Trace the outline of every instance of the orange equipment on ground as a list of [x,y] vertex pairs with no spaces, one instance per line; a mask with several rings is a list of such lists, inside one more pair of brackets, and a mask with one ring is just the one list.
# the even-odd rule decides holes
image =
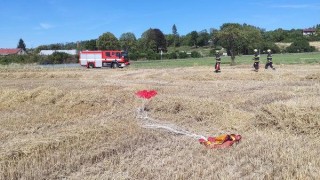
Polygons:
[[215,137],[208,137],[208,140],[203,139],[199,139],[200,144],[202,144],[206,146],[208,148],[214,149],[219,148],[226,148],[232,146],[235,142],[239,142],[241,139],[241,135],[229,134],[231,135],[226,134]]

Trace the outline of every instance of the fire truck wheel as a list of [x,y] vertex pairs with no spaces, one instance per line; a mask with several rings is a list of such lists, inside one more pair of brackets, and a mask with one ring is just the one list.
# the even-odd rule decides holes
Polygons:
[[89,63],[88,68],[93,68],[94,66],[94,64],[93,63]]
[[113,63],[112,63],[111,67],[114,68],[118,68],[118,64],[119,63],[115,62]]

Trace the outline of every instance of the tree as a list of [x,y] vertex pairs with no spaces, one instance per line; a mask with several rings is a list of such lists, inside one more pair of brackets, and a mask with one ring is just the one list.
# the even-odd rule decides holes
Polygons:
[[63,45],[58,43],[56,44],[50,44],[49,47],[50,50],[59,50],[63,49],[63,47],[62,49]]
[[236,23],[226,23],[221,26],[221,30],[216,34],[218,40],[223,47],[226,48],[228,53],[231,57],[231,65],[235,65],[235,56],[238,54],[246,54],[250,53],[255,49],[259,49],[261,48],[261,44],[263,41],[261,32],[262,30],[256,27],[250,25],[244,24],[243,25]]
[[192,31],[190,34],[190,45],[196,46],[197,45],[197,41],[198,35],[197,31]]
[[250,25],[244,24],[241,29],[241,34],[242,36],[240,45],[242,49],[239,53],[244,54],[246,54],[253,53],[254,48],[255,49],[261,49],[261,45],[263,41],[262,36],[262,30],[256,27]]
[[103,34],[97,39],[96,45],[97,43],[97,48],[100,50],[112,50],[119,49],[120,47],[119,41],[118,40],[112,33],[108,32],[107,32]]
[[177,33],[178,35],[177,30],[175,23],[172,28],[172,33],[173,35],[177,35]]
[[178,44],[179,38],[179,34],[178,34],[176,25],[174,24],[172,28],[173,40],[173,46],[176,47],[179,43]]
[[213,47],[219,45],[217,44],[218,40],[217,35],[219,31],[220,30],[218,30],[214,28],[210,28],[209,41],[210,46]]
[[22,41],[21,37],[18,43],[17,48],[20,48],[24,50],[25,52],[26,50],[26,46],[23,40]]
[[82,49],[89,50],[97,50],[97,40],[95,39],[91,39],[93,40],[89,40],[81,42],[80,45],[82,47],[78,47],[80,51]]
[[46,45],[41,45],[39,46],[35,49],[34,53],[37,54],[42,50],[49,50],[49,47]]
[[167,44],[167,48],[168,47],[172,46],[175,47],[174,42],[175,44],[175,38],[173,34],[169,34],[165,35],[165,36]]
[[142,34],[140,41],[140,44],[145,51],[151,50],[154,52],[158,53],[162,50],[163,51],[167,51],[167,45],[165,37],[161,30],[157,29],[150,29],[146,31]]
[[272,35],[273,33],[273,41],[276,42],[283,42],[287,37],[287,32],[284,30],[280,28],[278,29],[274,31],[273,31]]
[[287,31],[287,36],[285,40],[285,41],[290,42],[292,42],[298,39],[304,38],[303,36],[302,29],[292,29],[289,31]]
[[231,65],[235,65],[235,56],[239,49],[240,49],[241,45],[242,36],[241,31],[241,25],[237,23],[226,23],[221,26],[220,30],[217,34],[217,36],[222,46],[227,49],[228,53],[231,57]]
[[132,50],[136,49],[137,44],[137,40],[134,34],[129,32],[125,33],[123,33],[120,38],[119,40],[121,48],[125,51],[130,51],[128,50],[134,49]]
[[273,53],[280,53],[281,51],[279,47],[280,46],[277,46],[274,42],[264,41],[263,41],[260,46],[260,49],[263,50],[261,51],[266,53],[269,48],[272,52]]
[[67,44],[66,42],[63,49],[66,50],[70,50],[77,49],[77,44],[79,43],[75,42],[68,42]]
[[51,61],[47,63],[54,64],[61,64],[66,62],[66,61],[70,56],[69,54],[62,52],[54,52],[53,54],[49,55],[48,59]]
[[210,37],[210,34],[206,31],[208,30],[203,30],[199,32],[198,35],[197,41],[197,45],[203,47],[201,46],[205,46],[208,45]]
[[185,35],[186,36],[181,36],[180,39],[182,45],[187,46],[195,46],[195,47],[197,46],[198,32],[196,31],[191,31],[191,32]]

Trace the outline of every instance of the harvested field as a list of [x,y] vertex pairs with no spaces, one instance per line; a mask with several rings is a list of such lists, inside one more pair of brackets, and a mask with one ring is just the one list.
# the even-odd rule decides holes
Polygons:
[[[320,144],[320,65],[283,65],[275,71],[262,69],[257,73],[246,66],[222,66],[222,73],[216,74],[211,67],[201,67],[158,69],[84,69],[80,68],[68,69],[35,69],[31,68],[7,69],[0,69],[0,179],[317,179],[320,175],[320,158],[319,154]],[[193,138],[169,132],[163,129],[149,129],[141,126],[142,120],[137,117],[137,109],[143,105],[144,101],[135,96],[136,92],[145,89],[156,89],[159,94],[144,104],[149,116],[161,123],[173,125],[190,132],[206,136],[215,136],[224,133],[232,133],[241,134],[243,138],[240,143],[230,148],[216,150],[206,149]]]
[[[320,42],[318,41],[313,41],[309,42],[310,47],[311,46],[314,46],[318,52],[319,50],[320,52]],[[275,43],[280,49],[284,49],[290,46],[292,44],[290,43],[283,43],[277,42],[279,43]]]
[[311,45],[309,46],[314,46],[319,52],[320,50],[320,42],[318,41],[314,41],[309,43]]

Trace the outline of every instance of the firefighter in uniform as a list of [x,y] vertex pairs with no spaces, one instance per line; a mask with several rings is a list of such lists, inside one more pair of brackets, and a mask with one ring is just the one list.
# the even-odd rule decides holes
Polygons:
[[216,73],[221,72],[220,66],[221,62],[220,52],[218,51],[216,51],[215,57],[216,61],[215,66],[215,71]]
[[254,57],[253,58],[254,62],[253,66],[256,72],[258,72],[259,68],[260,56],[257,49],[254,49]]
[[274,71],[275,69],[273,66],[272,57],[271,50],[269,49],[266,51],[268,52],[267,57],[267,62],[265,66],[265,69],[268,69],[269,65]]

